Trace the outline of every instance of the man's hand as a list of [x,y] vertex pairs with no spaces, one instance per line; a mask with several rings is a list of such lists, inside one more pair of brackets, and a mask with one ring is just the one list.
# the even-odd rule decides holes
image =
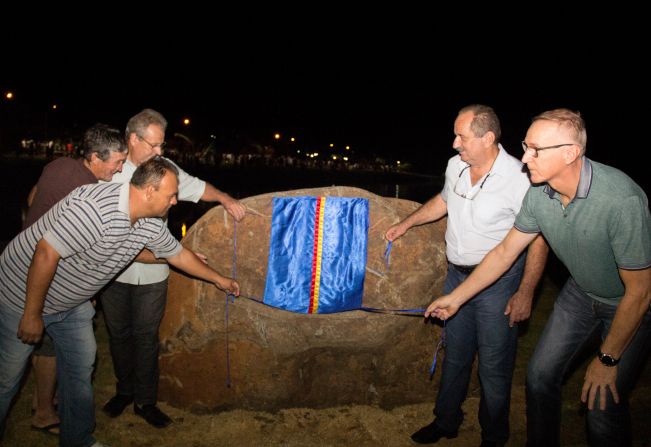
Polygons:
[[244,218],[246,213],[246,207],[242,203],[235,199],[224,201],[222,204],[228,213],[238,222]]
[[208,264],[208,259],[206,255],[197,252],[193,252],[196,257],[205,264]]
[[385,234],[385,238],[390,241],[393,241],[397,239],[406,233],[407,230],[402,223],[399,223],[392,226],[387,230]]
[[218,281],[214,283],[218,288],[236,296],[239,296],[240,292],[240,288],[239,284],[236,280],[229,278],[225,277],[221,277]]
[[533,297],[532,295],[517,291],[509,300],[506,306],[504,314],[509,316],[509,326],[513,327],[515,323],[526,320],[530,317]]
[[431,316],[442,320],[446,320],[452,316],[458,311],[459,307],[449,295],[446,295],[442,297],[437,299],[430,304],[424,313],[424,317],[427,318]]
[[37,343],[42,337],[44,328],[44,324],[41,316],[34,316],[34,317],[23,315],[19,324],[17,335],[20,340],[24,343],[31,344]]
[[614,403],[619,403],[619,396],[616,387],[616,382],[618,367],[614,366],[610,367],[602,364],[596,357],[589,365],[586,371],[581,397],[581,401],[588,404],[588,409],[593,410],[594,406],[594,402],[598,392],[599,394],[599,410],[606,410],[607,387],[613,395]]

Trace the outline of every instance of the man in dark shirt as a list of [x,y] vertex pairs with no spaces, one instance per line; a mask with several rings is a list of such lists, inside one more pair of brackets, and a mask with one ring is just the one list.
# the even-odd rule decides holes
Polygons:
[[[84,157],[79,159],[60,157],[45,166],[37,183],[32,189],[28,198],[29,207],[23,225],[23,230],[33,224],[55,204],[74,189],[85,184],[95,183],[99,180],[109,181],[116,172],[120,172],[127,155],[127,147],[121,131],[103,124],[95,124],[85,132],[83,141]],[[59,431],[59,420],[54,403],[56,384],[56,361],[53,343],[50,337],[45,333],[41,342],[33,352],[32,361],[35,378],[35,392],[33,406],[32,428],[57,435]]]

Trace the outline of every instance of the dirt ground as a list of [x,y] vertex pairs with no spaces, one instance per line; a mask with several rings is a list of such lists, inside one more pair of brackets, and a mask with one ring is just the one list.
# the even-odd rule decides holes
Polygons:
[[[129,408],[118,419],[110,419],[101,412],[101,407],[113,394],[114,382],[108,349],[106,330],[101,315],[96,318],[99,362],[95,379],[97,418],[96,438],[111,447],[159,447],[251,446],[288,447],[373,446],[394,447],[415,445],[409,438],[410,434],[432,420],[432,408],[435,395],[435,386],[427,403],[406,405],[391,409],[368,406],[344,406],[324,409],[296,408],[281,410],[275,413],[236,410],[206,415],[197,415],[160,403],[160,407],[173,418],[174,423],[166,429],[157,429],[148,425]],[[555,284],[546,280],[532,319],[520,339],[512,393],[510,446],[524,446],[526,439],[524,380],[526,364],[551,307],[556,290]],[[30,430],[30,404],[34,380],[30,375],[9,417],[3,447],[54,446],[58,445],[57,437]],[[586,446],[583,418],[583,408],[580,403],[580,390],[584,368],[582,364],[568,380],[564,388],[562,446]],[[636,446],[651,446],[651,368],[648,362],[631,401]],[[477,417],[479,389],[471,389],[464,405],[465,419],[457,439],[442,440],[435,445],[454,447],[477,446],[482,442]],[[421,380],[421,378],[405,378],[405,380]],[[233,380],[247,380],[244,376]]]

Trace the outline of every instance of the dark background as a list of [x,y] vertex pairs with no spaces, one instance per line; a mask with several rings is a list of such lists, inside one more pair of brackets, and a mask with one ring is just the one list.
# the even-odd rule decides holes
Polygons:
[[[513,155],[520,156],[520,143],[533,116],[550,108],[567,107],[582,112],[588,127],[588,157],[624,169],[646,188],[639,151],[644,150],[644,114],[638,106],[648,94],[648,72],[642,69],[648,49],[635,10],[590,10],[591,18],[551,5],[535,14],[511,11],[522,18],[514,23],[502,23],[499,10],[486,13],[470,6],[457,12],[410,9],[355,11],[329,8],[316,14],[298,10],[291,16],[257,10],[255,16],[241,13],[211,13],[183,8],[154,17],[131,10],[108,24],[87,20],[53,23],[41,19],[9,23],[3,30],[3,53],[0,89],[15,91],[16,99],[0,109],[0,151],[12,150],[4,144],[25,133],[81,132],[95,122],[105,122],[123,129],[128,118],[146,106],[160,110],[170,122],[168,135],[180,130],[200,142],[212,133],[228,141],[250,139],[266,145],[273,133],[291,134],[310,145],[350,144],[359,156],[371,154],[412,163],[416,171],[440,176],[451,151],[453,121],[459,108],[474,102],[493,106],[502,120],[504,145]],[[187,128],[180,124],[186,115],[193,121]]]

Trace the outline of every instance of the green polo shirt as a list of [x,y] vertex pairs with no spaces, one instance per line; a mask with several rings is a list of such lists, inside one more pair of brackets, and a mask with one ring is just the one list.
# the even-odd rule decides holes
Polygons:
[[514,225],[520,231],[527,233],[542,233],[556,255],[566,266],[579,287],[596,300],[616,306],[626,292],[617,269],[636,270],[651,266],[651,224],[647,197],[643,190],[624,173],[614,168],[584,158],[576,196],[565,209],[562,205],[558,193],[548,185],[535,186],[529,189]]

